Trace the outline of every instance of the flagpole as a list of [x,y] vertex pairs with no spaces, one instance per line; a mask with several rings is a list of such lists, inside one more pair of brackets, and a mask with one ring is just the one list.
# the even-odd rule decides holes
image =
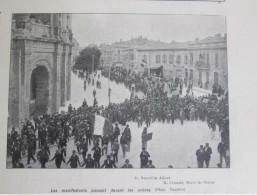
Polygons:
[[150,77],[150,59],[151,59],[150,55],[151,55],[149,51],[149,56],[148,69],[148,77]]
[[93,53],[92,66],[92,75],[94,71],[94,55]]

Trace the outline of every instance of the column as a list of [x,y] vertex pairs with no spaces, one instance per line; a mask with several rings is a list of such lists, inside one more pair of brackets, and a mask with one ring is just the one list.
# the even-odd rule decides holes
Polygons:
[[67,86],[66,84],[67,88],[67,100],[69,101],[71,98],[71,69],[72,63],[71,65],[72,61],[72,47],[70,44],[69,49],[68,57],[67,68]]
[[53,70],[52,77],[53,75],[52,83],[53,81],[52,90],[52,113],[57,112],[59,111],[60,101],[60,95],[61,97],[60,88],[60,60],[61,58],[59,49],[60,51],[60,45],[57,43],[56,42],[53,56]]
[[60,106],[65,106],[67,97],[66,94],[66,72],[67,61],[66,56],[67,58],[66,49],[66,45],[63,45],[63,50],[61,58],[61,65],[60,63],[61,69],[61,73],[60,77],[61,85],[61,93],[60,102]]

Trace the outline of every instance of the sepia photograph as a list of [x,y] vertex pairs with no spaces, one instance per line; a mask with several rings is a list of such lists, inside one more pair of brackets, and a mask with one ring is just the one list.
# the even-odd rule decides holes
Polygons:
[[11,26],[8,113],[6,157],[6,169],[26,168],[35,169],[63,169],[106,168],[167,169],[230,168],[229,106],[227,36],[226,17],[221,15],[122,14],[33,13],[12,13]]

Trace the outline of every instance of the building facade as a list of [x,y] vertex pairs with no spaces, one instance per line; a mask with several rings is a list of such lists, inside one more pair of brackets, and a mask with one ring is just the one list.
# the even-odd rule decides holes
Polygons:
[[70,100],[71,88],[71,74],[72,52],[72,28],[71,30],[72,19],[70,14],[13,14],[10,58],[9,107],[9,118],[8,122],[9,126],[14,126],[18,127],[23,120],[31,118],[35,114],[42,115],[40,114],[47,113],[51,114],[59,111],[59,106],[65,106],[66,100]]
[[113,65],[114,63],[114,56],[113,52],[114,54],[113,47],[110,45],[106,44],[102,43],[104,44],[100,44],[99,48],[101,52],[100,65],[106,67],[106,66],[109,67]]
[[144,40],[144,44],[138,44],[130,45],[125,49],[122,50],[123,58],[122,62],[124,67],[128,68],[132,71],[163,77],[169,79],[181,78],[187,81],[192,81],[195,86],[199,86],[210,90],[213,84],[218,84],[225,88],[228,86],[227,44],[226,35],[222,36],[218,34],[213,37],[208,37],[202,40],[197,39],[191,42],[178,43],[174,41],[170,43],[163,43],[159,41],[154,41]]

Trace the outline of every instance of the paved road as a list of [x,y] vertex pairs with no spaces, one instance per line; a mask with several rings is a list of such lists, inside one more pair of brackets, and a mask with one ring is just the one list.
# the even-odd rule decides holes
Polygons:
[[[148,146],[148,151],[150,154],[154,165],[159,168],[167,168],[170,164],[175,168],[185,168],[189,167],[193,168],[198,166],[197,165],[195,153],[201,144],[204,145],[208,142],[213,151],[212,157],[210,163],[210,167],[217,167],[217,163],[219,162],[219,155],[217,151],[217,146],[220,140],[220,135],[218,130],[213,134],[211,130],[208,127],[206,122],[196,121],[185,121],[184,125],[182,126],[179,121],[175,121],[175,124],[171,124],[155,122],[148,128],[148,132],[153,132],[153,140],[149,141]],[[72,74],[72,94],[70,103],[75,107],[79,107],[82,103],[82,102],[85,97],[89,105],[93,105],[93,97],[92,93],[95,86],[89,85],[85,91],[83,91],[83,80],[77,78],[77,76]],[[130,126],[132,135],[131,152],[127,153],[127,157],[135,168],[140,168],[140,160],[139,155],[141,151],[141,135],[144,125],[140,128],[138,128],[136,123],[130,122]],[[111,101],[116,103],[123,102],[125,99],[130,97],[130,91],[121,84],[118,85],[114,82],[110,82],[112,93]],[[97,91],[96,95],[99,105],[108,106],[108,80],[101,76],[102,89],[96,89]],[[72,139],[68,142],[66,162],[68,160],[71,154],[72,150],[76,148]],[[120,167],[123,164],[125,160],[122,156],[121,148],[118,155],[119,161],[116,166]],[[56,145],[50,148],[51,154],[50,158],[52,158],[57,148]],[[40,168],[40,162],[31,163],[30,167],[35,168]],[[46,166],[49,168],[55,168],[54,162],[48,162]],[[12,166],[9,158],[7,165],[8,169]],[[69,168],[67,164],[62,164],[62,168]],[[22,162],[26,165],[26,158],[22,158]],[[198,96],[204,94],[195,92],[194,95]],[[106,157],[107,156],[102,156],[101,164]],[[138,93],[139,98],[143,96],[143,93]],[[67,111],[67,106],[61,109],[61,110]],[[125,127],[121,127],[121,133]],[[80,160],[82,163],[82,156],[80,156]],[[110,147],[108,149],[110,152]]]

